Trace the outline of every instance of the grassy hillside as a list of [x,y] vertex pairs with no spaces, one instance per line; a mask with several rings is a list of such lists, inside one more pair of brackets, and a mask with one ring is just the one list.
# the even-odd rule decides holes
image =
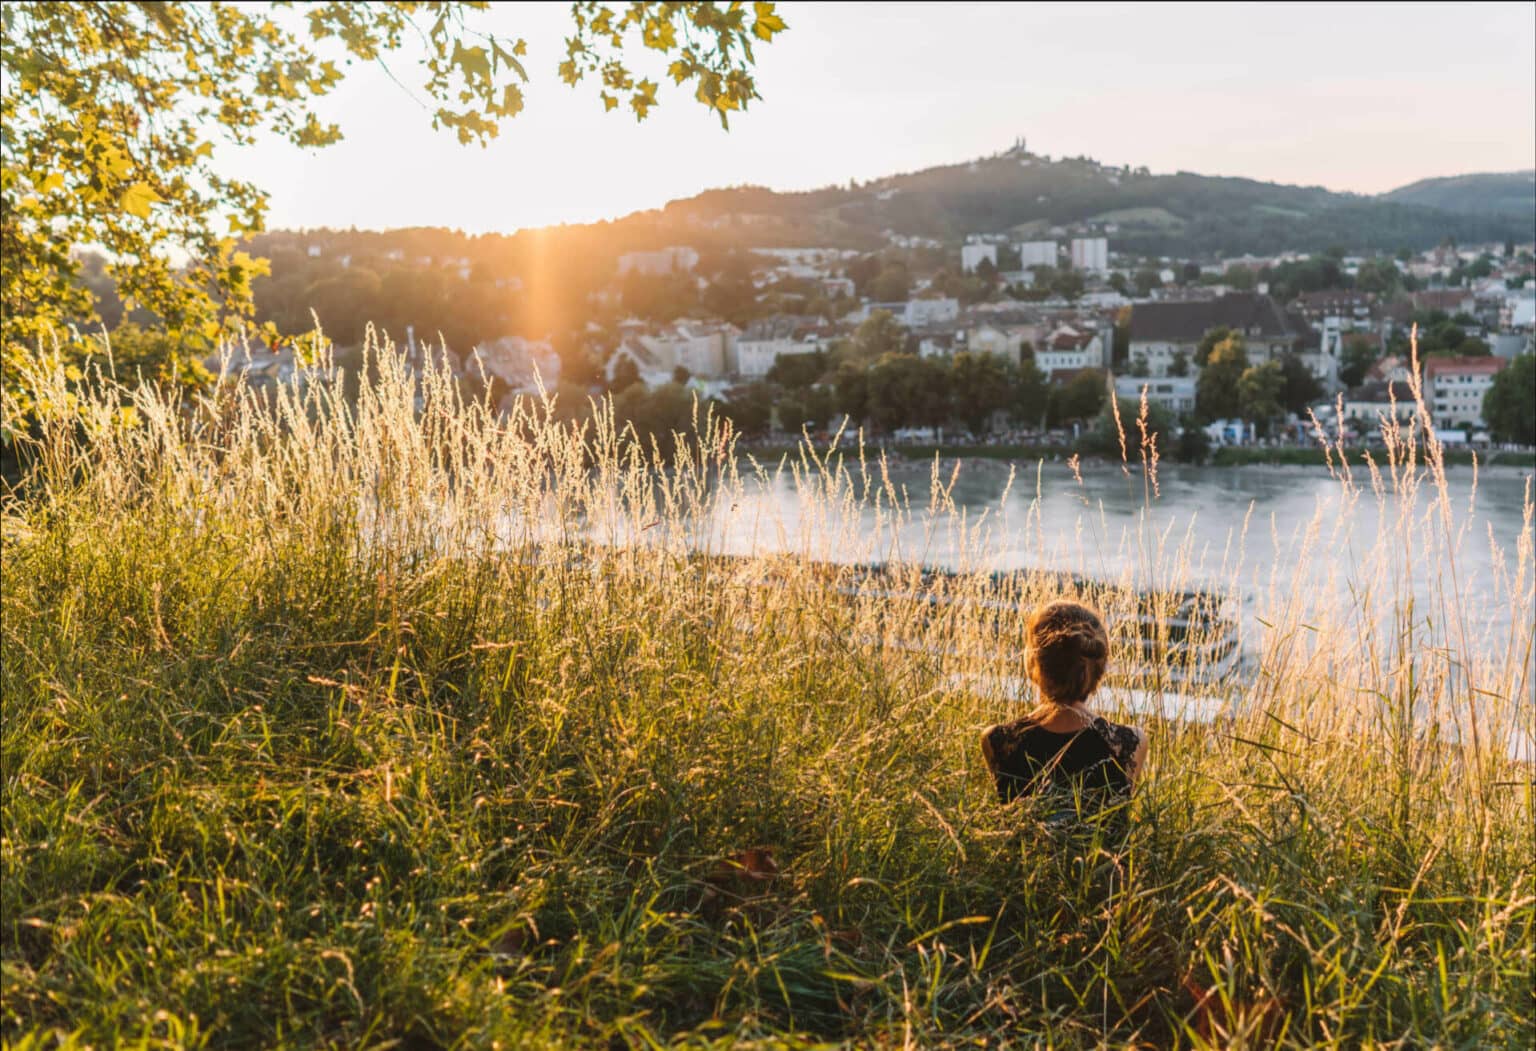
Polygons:
[[1523,220],[1528,238],[1536,232],[1536,170],[1505,173],[1486,173],[1422,180],[1381,195],[1383,199],[1405,204],[1420,205],[1456,213],[1482,215],[1501,215]]
[[781,194],[757,187],[714,191],[668,205],[662,217],[685,227],[734,222],[747,237],[774,243],[810,237],[815,230],[840,231],[848,237],[885,231],[950,240],[975,232],[1000,232],[1019,227],[1035,230],[1116,216],[1115,244],[1126,251],[1178,255],[1324,249],[1337,244],[1370,252],[1429,247],[1449,237],[1463,243],[1530,237],[1529,209],[1524,219],[1441,210],[1416,200],[1402,201],[1333,193],[1323,189],[1193,174],[1153,175],[1103,169],[1087,160],[1055,160],[1008,155],[887,178],[860,188]]
[[[570,431],[538,409],[507,422],[459,401],[444,376],[415,389],[388,354],[354,410],[325,369],[272,398],[237,389],[196,408],[111,384],[73,404],[61,372],[31,378],[44,417],[24,453],[33,473],[3,504],[5,587],[1,593],[0,1036],[11,1047],[763,1047],[856,1046],[1529,1047],[1536,1032],[1530,985],[1536,905],[1531,768],[1507,759],[1508,727],[1531,723],[1529,638],[1490,645],[1479,617],[1495,605],[1530,623],[1534,577],[1529,526],[1492,593],[1462,604],[1452,573],[1464,512],[1402,443],[1394,444],[1380,535],[1338,570],[1370,584],[1331,604],[1284,585],[1251,597],[1264,625],[1258,673],[1210,694],[1228,715],[1212,726],[1122,711],[1119,690],[1095,701],[1150,733],[1150,760],[1118,834],[1114,825],[1054,831],[1028,805],[998,806],[977,746],[981,730],[1015,711],[996,685],[1018,671],[1018,619],[975,604],[939,608],[880,595],[834,598],[843,579],[759,547],[738,561],[699,559],[744,512],[731,437],[708,420],[662,465],[610,428]],[[913,506],[879,464],[820,460],[805,449],[794,474],[803,499],[794,522],[760,524],[823,560],[875,558]],[[999,540],[989,519],[960,519],[935,477],[930,527],[979,559]],[[1127,593],[1113,583],[1086,591],[1112,626],[1114,669],[1137,668]],[[1137,576],[1182,582],[1192,554],[1149,523]],[[1321,510],[1291,562],[1331,557],[1335,512]],[[1039,575],[1006,596],[1025,606],[1060,593],[1056,577]],[[1343,478],[1337,514],[1379,497]],[[1412,583],[1434,581],[1433,612],[1414,606]],[[991,595],[967,576],[951,594]]]

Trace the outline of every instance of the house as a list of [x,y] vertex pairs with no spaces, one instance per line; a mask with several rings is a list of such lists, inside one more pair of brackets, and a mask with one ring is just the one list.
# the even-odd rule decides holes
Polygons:
[[1310,328],[1299,316],[1285,312],[1270,296],[1257,292],[1229,293],[1210,300],[1193,299],[1139,303],[1133,307],[1130,325],[1129,352],[1132,358],[1143,358],[1152,377],[1166,377],[1176,354],[1193,363],[1199,343],[1209,331],[1224,327],[1242,335],[1250,364],[1258,364],[1288,353],[1301,353],[1309,347],[1315,337]]
[[735,340],[735,364],[732,371],[744,378],[755,379],[765,377],[781,355],[807,353],[819,349],[820,343],[817,336],[824,322],[818,317],[795,315],[777,315],[752,322]]
[[1428,290],[1411,293],[1410,300],[1415,311],[1428,311],[1439,310],[1451,315],[1459,313],[1471,313],[1476,307],[1476,296],[1470,289],[1453,288]]
[[633,272],[653,276],[663,275],[678,272],[691,272],[697,265],[700,256],[695,249],[685,246],[670,246],[654,251],[641,251],[624,253],[618,257],[618,275],[623,276]]
[[1021,363],[1024,345],[1033,345],[1038,337],[1039,327],[1034,324],[1009,323],[1001,321],[985,321],[974,325],[965,334],[965,348],[974,353],[984,353],[1004,358],[1016,364]]
[[1197,381],[1194,376],[1153,378],[1126,376],[1115,376],[1114,385],[1117,399],[1123,405],[1137,405],[1145,390],[1148,403],[1166,409],[1176,414],[1191,413],[1195,407]]
[[1094,328],[1080,324],[1060,324],[1035,346],[1034,358],[1036,366],[1048,376],[1066,370],[1076,371],[1088,368],[1103,368],[1108,364],[1112,351],[1112,331],[1109,327]]
[[728,324],[682,319],[653,334],[640,334],[635,337],[669,373],[680,367],[703,379],[719,379],[728,372],[728,363],[734,355],[738,330]]
[[1411,369],[1409,360],[1396,355],[1389,355],[1372,363],[1366,374],[1367,381],[1408,383]]
[[257,388],[289,382],[298,370],[298,362],[292,345],[267,345],[245,341],[224,351],[215,351],[203,360],[204,367],[215,376],[238,377],[249,386]]
[[1396,381],[1386,382],[1377,380],[1367,382],[1345,394],[1343,405],[1343,418],[1364,425],[1364,430],[1373,429],[1380,420],[1394,418],[1399,422],[1406,422],[1412,419],[1418,410],[1412,389],[1408,383]]
[[1430,404],[1435,426],[1439,428],[1451,429],[1470,424],[1475,427],[1485,426],[1482,411],[1484,398],[1496,375],[1509,364],[1507,359],[1489,355],[1458,357],[1431,356],[1423,363],[1425,398]]
[[605,378],[610,385],[615,381],[619,365],[626,360],[634,365],[641,382],[648,387],[655,387],[671,382],[673,374],[673,366],[662,361],[648,348],[637,339],[626,337],[609,357],[604,369]]
[[551,392],[559,381],[560,361],[548,340],[531,340],[516,336],[506,336],[475,346],[470,352],[465,363],[465,372],[471,376],[485,375],[499,379],[515,393],[536,394],[541,386]]
[[1343,329],[1370,328],[1376,309],[1377,300],[1374,294],[1352,291],[1323,290],[1300,293],[1292,308],[1310,323],[1319,326],[1326,318],[1340,319]]
[[918,339],[918,355],[924,358],[947,358],[966,349],[965,334],[963,330],[958,331],[950,327],[936,327],[927,330],[914,333]]

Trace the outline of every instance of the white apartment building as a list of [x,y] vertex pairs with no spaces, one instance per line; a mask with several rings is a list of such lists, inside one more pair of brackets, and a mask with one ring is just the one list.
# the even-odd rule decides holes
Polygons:
[[1484,398],[1495,377],[1508,363],[1507,359],[1491,356],[1469,357],[1431,357],[1423,365],[1427,398],[1437,428],[1452,429],[1468,424],[1478,428],[1485,425],[1482,409]]
[[1195,406],[1197,380],[1194,375],[1180,377],[1162,377],[1158,378],[1125,376],[1115,376],[1116,397],[1121,405],[1138,406],[1144,389],[1149,404],[1160,407],[1177,414],[1192,412]]
[[725,363],[736,335],[734,326],[684,320],[654,336],[641,336],[640,341],[661,361],[671,361],[673,369],[681,366],[700,379],[717,379],[725,375]]
[[907,301],[901,318],[908,327],[918,327],[955,321],[959,317],[960,304],[957,298],[943,298],[915,299]]
[[984,353],[1004,358],[1016,364],[1020,362],[1024,344],[1033,344],[1038,334],[1038,326],[1030,324],[1013,324],[986,322],[971,327],[966,334],[964,347],[972,353]]
[[1018,246],[1021,268],[1027,269],[1033,266],[1056,266],[1058,259],[1058,244],[1053,240],[1022,242]]
[[976,270],[983,260],[989,261],[995,270],[997,266],[998,246],[994,244],[967,243],[961,247],[961,263],[963,272],[971,272]]
[[821,319],[788,315],[782,315],[754,321],[735,340],[735,372],[745,379],[759,379],[766,376],[780,356],[814,352],[820,346],[813,334]]
[[1071,241],[1071,261],[1073,268],[1083,270],[1101,273],[1108,271],[1108,242],[1106,238],[1076,238]]
[[1048,376],[1056,372],[1105,367],[1112,349],[1112,330],[1108,327],[1094,329],[1063,324],[1057,327],[1035,347],[1034,359],[1037,368]]

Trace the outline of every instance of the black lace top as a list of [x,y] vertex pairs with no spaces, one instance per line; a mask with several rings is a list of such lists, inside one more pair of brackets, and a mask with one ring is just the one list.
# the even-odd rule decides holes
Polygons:
[[1135,729],[1096,717],[1089,728],[1063,733],[1045,730],[1029,716],[991,728],[983,735],[982,749],[1002,802],[1006,803],[1021,795],[1034,793],[1045,787],[1101,790],[1118,796],[1129,791],[1128,769],[1141,738]]

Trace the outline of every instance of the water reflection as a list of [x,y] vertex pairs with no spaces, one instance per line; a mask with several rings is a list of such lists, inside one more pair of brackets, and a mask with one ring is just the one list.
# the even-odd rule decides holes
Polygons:
[[848,560],[903,558],[939,566],[993,570],[1042,568],[1157,585],[1233,587],[1243,596],[1246,646],[1251,646],[1264,611],[1300,592],[1309,603],[1348,602],[1368,590],[1387,597],[1411,589],[1417,610],[1430,619],[1467,615],[1474,639],[1501,645],[1528,630],[1530,576],[1508,589],[1525,520],[1530,471],[1485,469],[1474,484],[1471,469],[1453,469],[1447,480],[1452,519],[1449,536],[1428,480],[1412,501],[1372,491],[1369,473],[1356,469],[1352,495],[1324,470],[1287,467],[1205,468],[1165,464],[1158,473],[1157,492],[1139,470],[1125,473],[1118,464],[1084,466],[1078,479],[1065,464],[1045,464],[1016,471],[996,461],[966,460],[950,483],[953,460],[940,466],[956,514],[930,514],[930,465],[908,465],[892,471],[889,484],[909,502],[910,515],[891,515],[887,498],[838,514],[815,497],[815,486],[784,472],[746,485],[746,491],[711,523],[709,544],[720,551],[801,550],[815,557]]

